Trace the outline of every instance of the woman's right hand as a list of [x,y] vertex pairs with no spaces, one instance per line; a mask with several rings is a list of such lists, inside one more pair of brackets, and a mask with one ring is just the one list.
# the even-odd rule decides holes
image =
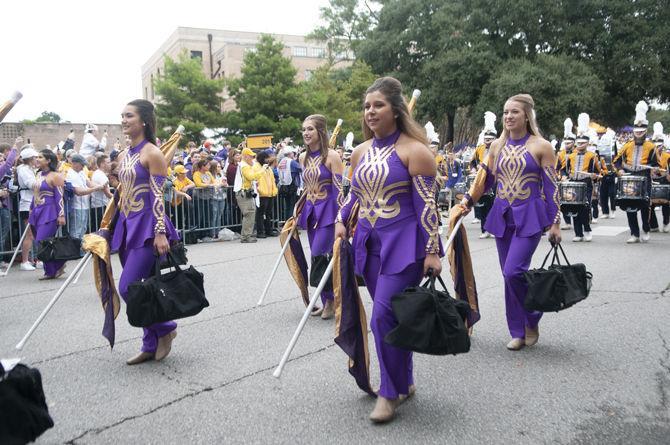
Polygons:
[[345,239],[349,238],[347,236],[347,231],[346,227],[343,223],[339,222],[337,222],[335,226],[335,238]]
[[468,202],[465,198],[457,205],[459,205],[461,209],[461,213],[463,217],[464,217],[470,213],[471,209],[472,208],[468,206]]

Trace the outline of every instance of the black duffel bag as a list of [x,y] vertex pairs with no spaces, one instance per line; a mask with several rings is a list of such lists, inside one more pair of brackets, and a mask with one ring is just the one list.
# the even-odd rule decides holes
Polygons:
[[[171,245],[170,249],[174,262],[178,265],[185,265],[188,263],[187,254],[188,249],[185,247],[183,242],[179,241]],[[159,259],[159,267],[162,269],[171,268],[171,263],[168,257],[166,256]]]
[[[325,272],[332,258],[332,254],[327,254],[325,255],[313,256],[311,265],[309,278],[310,286],[314,287],[318,287]],[[332,277],[332,273],[326,281],[323,291],[333,291]]]
[[0,363],[0,444],[24,444],[33,441],[48,429],[55,425],[48,411],[42,384],[41,374],[37,369],[28,367],[22,364],[18,364],[12,369],[6,373]]
[[176,270],[162,275],[158,259],[155,264],[155,272],[153,276],[130,284],[128,288],[127,303],[127,314],[130,325],[137,327],[146,327],[155,323],[194,316],[210,305],[205,297],[203,274],[199,272],[192,266],[183,271],[176,263],[172,254],[168,253],[167,257],[171,265]]
[[37,253],[37,257],[41,262],[56,261],[61,261],[76,260],[82,258],[81,249],[81,240],[79,239],[73,238],[68,234],[63,235],[61,227],[59,227],[56,236],[45,239],[39,242],[39,247]]
[[409,287],[402,292],[392,296],[391,303],[394,314],[399,324],[387,334],[384,339],[386,343],[399,348],[432,355],[441,355],[465,353],[470,350],[470,340],[465,321],[470,309],[468,303],[451,297],[446,289],[441,277],[437,277],[444,291],[435,290],[435,278],[431,277],[418,287]]
[[[528,286],[528,292],[524,301],[525,310],[534,311],[549,312],[558,311],[568,308],[580,301],[586,299],[590,291],[592,282],[592,274],[586,270],[586,266],[580,263],[576,264],[570,264],[560,243],[552,246],[539,269],[533,269],[524,273]],[[544,268],[548,258],[553,254],[552,261],[547,270]],[[565,261],[564,265],[560,263],[559,249]]]

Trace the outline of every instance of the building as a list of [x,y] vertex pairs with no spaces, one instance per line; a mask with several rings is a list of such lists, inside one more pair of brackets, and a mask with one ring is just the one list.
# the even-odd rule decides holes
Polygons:
[[[48,145],[53,148],[60,142],[65,140],[72,129],[75,131],[75,148],[78,150],[81,144],[84,132],[85,123],[20,123],[4,122],[0,124],[0,143],[6,143],[13,144],[17,136],[22,136],[27,144],[29,138],[32,144],[38,149],[43,149]],[[102,138],[104,131],[108,132],[106,152],[111,151],[117,138],[124,147],[125,138],[120,124],[110,124],[98,123],[98,139]]]
[[[211,78],[232,77],[237,77],[241,75],[241,69],[246,52],[255,50],[256,45],[260,39],[262,33],[182,27],[178,27],[142,67],[142,93],[144,98],[151,101],[155,100],[155,94],[153,88],[153,82],[162,72],[164,68],[164,55],[174,59],[184,50],[193,58],[199,58],[202,62],[203,73]],[[315,42],[307,42],[304,36],[277,34],[271,34],[275,38],[285,44],[284,56],[290,59],[297,70],[297,81],[307,80],[313,71],[326,62],[326,49],[323,44]],[[234,102],[226,97],[224,91],[223,97],[224,101],[223,110],[228,110],[234,107]]]

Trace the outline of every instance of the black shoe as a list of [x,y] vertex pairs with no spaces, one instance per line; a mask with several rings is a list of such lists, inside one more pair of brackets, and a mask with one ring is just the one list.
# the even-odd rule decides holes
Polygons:
[[260,233],[255,237],[262,239],[267,238],[267,235]]
[[279,231],[275,229],[276,230],[272,230],[269,235],[270,236],[274,237],[279,236]]

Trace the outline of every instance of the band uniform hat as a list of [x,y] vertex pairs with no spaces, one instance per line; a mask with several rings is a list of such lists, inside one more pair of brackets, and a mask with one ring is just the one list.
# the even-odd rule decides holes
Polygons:
[[586,113],[580,113],[578,117],[577,130],[576,142],[587,143],[590,141],[590,133],[589,129],[590,119],[589,115]]
[[493,112],[487,111],[484,114],[484,139],[489,139],[493,138],[493,139],[497,138],[498,134],[495,125],[496,120],[496,116]]
[[241,154],[244,155],[253,156],[251,157],[256,157],[256,153],[254,151],[247,147],[244,147],[242,150]]
[[634,126],[633,131],[642,131],[646,132],[648,127],[649,123],[647,119],[648,106],[645,101],[639,101],[635,108],[636,116],[635,114]]
[[572,132],[573,126],[573,122],[570,118],[566,118],[564,122],[564,135],[563,139],[566,140],[570,140],[575,141],[576,137],[576,135]]

